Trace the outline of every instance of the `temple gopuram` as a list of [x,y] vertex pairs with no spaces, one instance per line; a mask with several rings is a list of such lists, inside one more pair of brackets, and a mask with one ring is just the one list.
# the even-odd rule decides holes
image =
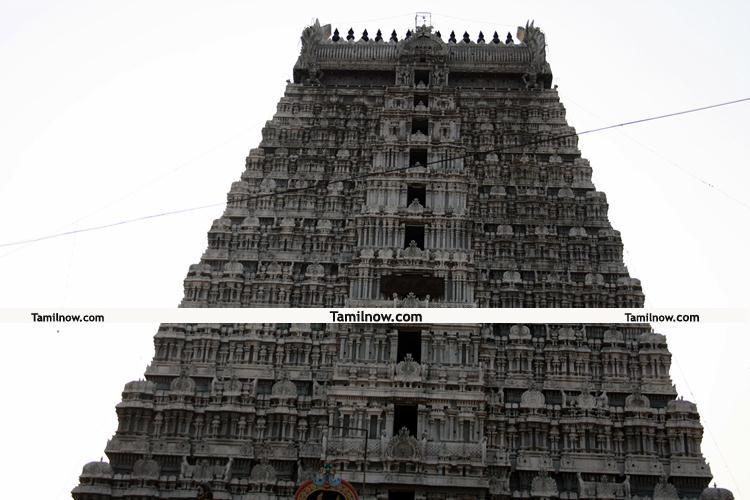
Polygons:
[[[671,357],[665,337],[646,324],[161,324],[154,340],[155,354],[142,380],[126,383],[117,410],[119,425],[104,449],[109,460],[87,463],[72,494],[76,500],[143,499],[312,500],[733,499],[728,489],[707,488],[712,475],[700,449],[703,431],[696,405],[679,397],[669,376]],[[242,175],[229,189],[226,209],[208,231],[208,248],[186,274],[182,307],[469,308],[643,307],[642,285],[624,266],[621,234],[609,223],[607,197],[594,187],[590,163],[581,156],[575,129],[568,125],[546,56],[545,34],[532,22],[505,36],[442,33],[425,24],[403,33],[343,34],[317,22],[302,31],[300,56],[273,118],[265,124],[259,146],[249,152]]]

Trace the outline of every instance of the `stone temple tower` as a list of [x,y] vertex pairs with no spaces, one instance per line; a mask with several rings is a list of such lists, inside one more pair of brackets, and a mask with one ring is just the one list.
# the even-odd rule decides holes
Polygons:
[[[656,499],[731,498],[727,490],[705,489],[712,475],[701,453],[702,428],[695,405],[678,397],[669,376],[670,356],[664,337],[645,325],[472,324],[162,324],[155,337],[155,355],[142,380],[127,383],[116,409],[120,424],[105,448],[109,461],[85,464],[74,499],[146,498],[442,500],[533,498],[556,499]],[[568,125],[546,59],[544,34],[531,22],[514,37],[444,35],[425,25],[405,34],[346,36],[317,23],[303,30],[301,53],[273,119],[266,123],[259,147],[250,151],[241,178],[231,186],[225,212],[209,229],[207,250],[186,276],[183,307],[637,307],[643,304],[641,285],[623,265],[621,237],[608,221],[606,196],[591,183],[591,168],[579,151],[574,129]]]

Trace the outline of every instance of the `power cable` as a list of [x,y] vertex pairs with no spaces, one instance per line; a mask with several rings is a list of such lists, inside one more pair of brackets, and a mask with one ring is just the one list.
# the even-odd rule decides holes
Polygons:
[[[703,179],[650,147],[624,132],[620,131],[622,135],[651,153],[660,158],[694,179],[724,195],[729,199],[736,202],[746,208],[750,209],[750,206],[737,199],[725,192],[717,186]],[[739,485],[724,455],[712,430],[707,421],[703,421],[703,427],[713,442],[719,456],[736,489],[739,489]],[[691,387],[687,377],[679,361],[679,356],[673,356],[673,360],[677,367],[693,402],[698,403],[698,399]],[[602,117],[569,98],[566,98],[566,102],[570,102],[597,119],[603,120]]]
[[[750,210],[750,205],[733,196],[720,187],[713,183],[708,181],[694,173],[647,145],[621,130],[620,132],[623,136],[669,164],[695,180],[716,191],[730,200],[740,205],[744,208]],[[569,98],[564,100],[573,104],[590,115],[600,120],[604,120],[602,117],[591,111]]]
[[[245,127],[239,132],[220,143],[215,144],[207,149],[202,151],[179,163],[170,170],[161,173],[145,181],[119,197],[110,199],[104,204],[72,221],[59,227],[57,231],[75,225],[84,220],[132,196],[145,188],[157,183],[181,170],[196,161],[216,151],[239,138],[255,127]],[[4,258],[38,241],[43,241],[43,239],[32,239],[27,241],[26,245],[18,246],[10,251],[0,255],[0,259]],[[68,234],[66,232],[59,235]]]
[[[420,167],[483,155],[490,153],[503,153],[510,149],[516,149],[547,142],[556,141],[572,137],[578,137],[608,130],[697,112],[749,101],[749,97],[690,109],[628,121],[587,130],[578,133],[574,132],[534,140],[501,148],[495,148],[427,162]],[[75,234],[94,231],[135,222],[225,205],[227,202],[222,202],[152,214],[101,225],[62,232],[18,241],[2,243],[0,247],[6,247],[25,244]],[[233,201],[244,201],[252,199],[258,199],[315,189],[340,182],[353,181],[385,174],[403,171],[416,167],[414,164],[409,166],[399,167],[355,175],[343,178],[319,181],[312,185],[240,197]]]

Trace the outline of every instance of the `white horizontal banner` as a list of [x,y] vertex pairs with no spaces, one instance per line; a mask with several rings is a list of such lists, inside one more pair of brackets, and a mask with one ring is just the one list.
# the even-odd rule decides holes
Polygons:
[[118,323],[356,323],[404,323],[466,324],[477,323],[566,323],[570,324],[585,323],[596,324],[619,323],[663,323],[684,324],[707,323],[738,323],[749,322],[750,309],[710,308],[657,309],[619,308],[270,308],[205,308],[137,309],[116,308],[96,309],[39,308],[35,309],[0,309],[0,323],[78,323],[85,324]]

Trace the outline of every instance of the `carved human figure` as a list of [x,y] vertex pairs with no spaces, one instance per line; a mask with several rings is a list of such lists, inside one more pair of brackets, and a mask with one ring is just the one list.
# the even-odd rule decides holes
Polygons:
[[192,468],[189,463],[187,457],[187,455],[184,455],[181,464],[181,477],[184,478],[188,478],[192,476]]
[[244,416],[239,419],[238,424],[238,433],[240,438],[244,438],[247,422],[245,417]]
[[597,406],[600,408],[605,408],[608,406],[609,402],[608,395],[607,397],[606,391],[602,391],[600,395],[598,396],[597,401]]
[[447,77],[447,73],[445,69],[441,67],[437,67],[434,71],[432,77],[432,81],[433,85],[438,86],[442,86],[446,84]]
[[397,69],[396,76],[396,84],[401,86],[405,86],[410,85],[412,80],[411,75],[409,68],[402,67]]
[[233,461],[233,457],[230,457],[227,462],[225,466],[223,474],[223,479],[228,482],[231,478],[231,472]]
[[630,475],[626,475],[625,478],[624,482],[622,483],[623,487],[623,494],[626,499],[630,499],[631,495]]
[[153,435],[156,440],[160,437],[162,427],[163,419],[162,415],[163,414],[159,413],[155,416],[154,420],[154,424]]

